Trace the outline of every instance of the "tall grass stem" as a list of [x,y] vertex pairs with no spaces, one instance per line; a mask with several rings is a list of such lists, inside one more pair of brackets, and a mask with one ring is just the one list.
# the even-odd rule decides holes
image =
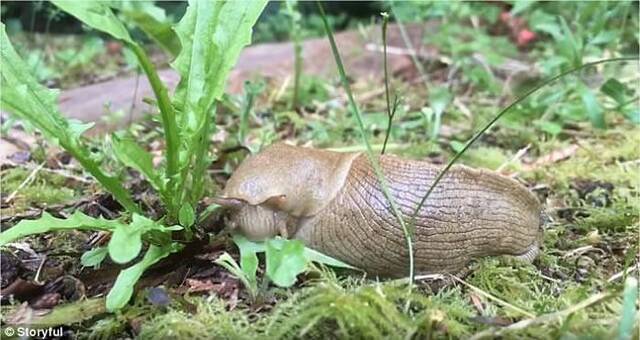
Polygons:
[[511,109],[523,101],[532,94],[542,88],[565,76],[576,72],[586,68],[605,63],[614,62],[620,62],[638,60],[638,57],[621,57],[615,58],[601,60],[584,64],[561,73],[537,85],[520,97],[515,100],[501,111],[468,141],[460,151],[454,156],[437,176],[413,213],[412,221],[415,221],[417,215],[427,199],[443,177],[453,165],[468,149],[476,141],[490,128],[505,114]]
[[343,86],[346,92],[360,131],[363,142],[366,147],[366,151],[375,173],[380,182],[383,193],[390,204],[392,210],[402,228],[406,240],[409,257],[409,276],[410,280],[409,287],[411,288],[413,284],[414,272],[414,257],[412,236],[393,197],[390,192],[385,178],[376,155],[373,152],[370,144],[367,138],[367,134],[359,108],[353,96],[345,70],[333,36],[332,30],[327,19],[321,3],[316,1],[326,31],[337,66]]

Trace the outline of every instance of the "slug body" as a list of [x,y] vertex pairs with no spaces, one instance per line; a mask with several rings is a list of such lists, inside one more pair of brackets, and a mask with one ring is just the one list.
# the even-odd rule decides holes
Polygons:
[[[222,204],[233,208],[230,224],[252,240],[259,240],[278,235],[300,239],[308,246],[375,275],[395,277],[406,276],[408,272],[408,250],[403,230],[382,190],[381,185],[367,156],[360,153],[342,153],[296,147],[283,144],[275,144],[246,159],[232,175],[218,201]],[[478,170],[459,165],[453,166],[434,189],[413,221],[412,218],[416,208],[442,168],[429,163],[385,155],[378,158],[389,190],[408,225],[412,225],[416,274],[443,273],[459,273],[473,259],[494,255],[512,255],[530,261],[537,255],[539,239],[541,235],[540,204],[534,195],[516,181],[487,170]]]

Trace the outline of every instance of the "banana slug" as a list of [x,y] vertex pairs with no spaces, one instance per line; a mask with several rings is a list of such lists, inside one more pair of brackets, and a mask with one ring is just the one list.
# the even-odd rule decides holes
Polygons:
[[[404,233],[387,200],[366,154],[358,153],[343,153],[299,147],[279,143],[270,146],[243,161],[229,179],[217,202],[231,209],[229,225],[253,240],[260,240],[278,235],[302,240],[307,246],[376,275],[392,277],[406,276],[408,272],[408,253]],[[416,217],[413,236],[414,242],[415,272],[420,274],[461,272],[471,260],[485,256],[511,255],[530,262],[538,255],[541,232],[541,206],[536,197],[523,186],[514,180],[487,170],[479,170],[455,164],[436,186]],[[423,161],[409,160],[390,155],[379,156],[379,162],[388,186],[405,220],[409,221],[419,203],[441,168]]]

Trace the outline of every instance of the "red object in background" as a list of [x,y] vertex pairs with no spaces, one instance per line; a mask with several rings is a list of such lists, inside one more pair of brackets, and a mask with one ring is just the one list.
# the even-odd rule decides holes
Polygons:
[[110,55],[113,55],[120,54],[122,50],[122,45],[120,42],[116,41],[110,41],[106,43],[107,49],[107,50]]
[[537,37],[535,33],[527,29],[523,29],[522,31],[518,32],[517,41],[517,45],[520,46],[525,46],[536,39],[536,37]]
[[510,12],[505,10],[500,15],[500,22],[507,27],[512,40],[514,40],[518,47],[525,47],[537,39],[537,35],[529,29],[527,23],[523,18],[517,17],[512,16]]

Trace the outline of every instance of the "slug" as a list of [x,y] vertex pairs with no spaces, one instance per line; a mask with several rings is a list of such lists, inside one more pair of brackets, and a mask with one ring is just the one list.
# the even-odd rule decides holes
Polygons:
[[[360,153],[344,153],[298,147],[277,143],[244,160],[230,178],[216,202],[231,209],[229,224],[250,239],[258,241],[278,235],[302,240],[307,246],[378,276],[399,277],[408,275],[408,250],[403,230],[382,190],[381,185],[366,154]],[[413,221],[415,273],[420,274],[445,273],[457,274],[463,271],[471,260],[487,256],[510,255],[530,262],[538,255],[541,232],[541,205],[535,196],[515,180],[487,170],[479,170],[455,164],[434,189]],[[411,222],[415,209],[442,168],[426,162],[405,159],[390,155],[379,156],[379,162],[389,190],[402,214],[405,221]]]

